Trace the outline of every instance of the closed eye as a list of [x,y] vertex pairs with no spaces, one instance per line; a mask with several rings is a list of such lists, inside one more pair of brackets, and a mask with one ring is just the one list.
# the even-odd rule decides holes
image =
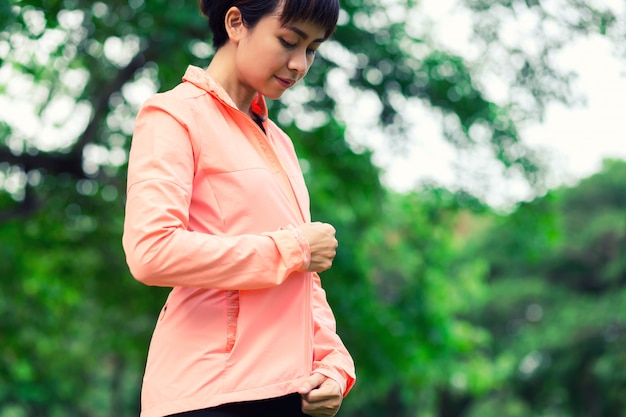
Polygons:
[[294,48],[296,45],[286,41],[284,38],[279,38],[280,42],[285,48],[290,49]]

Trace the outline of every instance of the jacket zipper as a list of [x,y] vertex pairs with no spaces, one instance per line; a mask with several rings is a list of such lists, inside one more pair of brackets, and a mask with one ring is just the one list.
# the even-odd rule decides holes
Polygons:
[[[303,305],[304,312],[303,313],[305,330],[305,334],[309,334],[310,338],[306,345],[303,360],[303,369],[307,372],[311,373],[314,356],[314,351],[313,347],[314,341],[314,337],[313,308],[311,302],[314,282],[311,273],[307,273],[308,277],[307,284],[305,287],[305,302]],[[271,153],[263,156],[270,159],[273,158],[277,164],[284,182],[289,190],[293,201],[303,221],[306,221],[300,205],[288,175],[285,170],[276,150],[267,133],[267,129],[263,129],[255,122],[250,118],[243,114],[241,111],[237,110],[241,116],[246,118],[248,123],[252,123],[256,131],[255,139],[259,141],[264,141],[267,145]],[[265,146],[261,142],[260,147],[265,151]]]
[[273,161],[279,170],[284,183],[289,192],[288,193],[303,222],[307,221],[306,220],[288,175],[279,157],[274,145],[270,139],[269,135],[255,122],[253,120],[238,109],[232,109],[238,112],[239,117],[242,117],[246,119],[246,123],[252,124],[254,129],[256,129],[255,140],[260,141],[259,146],[264,154],[264,158],[272,165]]
[[[280,172],[284,185],[289,190],[289,194],[303,222],[307,221],[306,220],[288,175],[268,134],[253,120],[238,109],[231,106],[225,103],[230,110],[236,112],[236,116],[245,119],[247,124],[252,124],[255,133],[254,138],[257,142],[254,146],[261,152],[263,157],[271,166],[273,161],[276,164]],[[314,355],[314,351],[313,347],[314,341],[313,307],[311,301],[314,282],[311,273],[307,273],[308,277],[305,289],[305,302],[303,306],[304,310],[303,314],[304,318],[305,334],[310,334],[310,340],[307,342],[303,359],[303,365],[305,372],[311,372]]]

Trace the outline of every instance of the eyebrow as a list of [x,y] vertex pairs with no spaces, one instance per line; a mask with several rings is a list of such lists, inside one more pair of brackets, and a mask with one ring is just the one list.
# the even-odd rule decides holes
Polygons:
[[[299,35],[302,39],[307,40],[310,36],[305,32],[297,27],[293,26],[287,26],[286,29],[288,29],[294,32]],[[320,43],[325,41],[325,38],[317,38],[319,39],[315,39],[311,42],[315,42]]]

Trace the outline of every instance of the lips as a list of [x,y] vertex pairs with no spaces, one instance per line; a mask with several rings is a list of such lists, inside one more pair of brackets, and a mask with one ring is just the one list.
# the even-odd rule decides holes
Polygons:
[[294,85],[296,81],[294,79],[288,78],[283,78],[276,76],[275,77],[276,79],[279,84],[284,88],[288,88]]

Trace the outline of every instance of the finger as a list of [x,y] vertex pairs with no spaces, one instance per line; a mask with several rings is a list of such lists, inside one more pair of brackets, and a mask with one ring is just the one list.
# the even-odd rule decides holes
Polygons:
[[305,395],[309,393],[314,389],[322,385],[326,378],[324,375],[317,373],[313,373],[303,382],[298,390],[298,394]]
[[315,389],[309,394],[302,397],[302,411],[308,415],[318,417],[330,417],[336,415],[336,414],[341,406],[342,398],[339,394],[320,400],[313,400],[306,398],[319,391],[319,389]]
[[302,412],[308,416],[323,417],[332,417],[336,415],[340,408],[340,404],[336,405],[330,405],[308,404],[304,403],[302,407]]
[[341,398],[341,390],[338,383],[332,379],[328,378],[317,388],[312,390],[307,394],[302,397],[309,403],[313,403],[331,400],[332,402],[336,402],[337,400]]

